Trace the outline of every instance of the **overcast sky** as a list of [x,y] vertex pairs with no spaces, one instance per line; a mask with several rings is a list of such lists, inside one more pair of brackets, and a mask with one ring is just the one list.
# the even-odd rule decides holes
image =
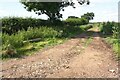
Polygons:
[[[65,11],[60,13],[64,14],[63,15],[63,20],[67,18],[69,16],[75,16],[79,17],[85,13],[90,12],[96,13],[95,14],[95,16],[93,22],[111,21],[116,21],[117,23],[118,19],[118,3],[120,0],[90,0],[91,4],[90,2],[90,5],[82,5],[76,4],[75,6],[77,7],[74,9],[71,7],[69,7],[65,8]],[[45,15],[41,15],[39,16],[33,12],[30,12],[26,11],[21,3],[19,3],[19,0],[0,0],[0,16],[1,18],[4,17],[14,16],[19,17],[27,17],[38,18],[47,19],[47,16]],[[73,0],[75,1],[77,0]]]

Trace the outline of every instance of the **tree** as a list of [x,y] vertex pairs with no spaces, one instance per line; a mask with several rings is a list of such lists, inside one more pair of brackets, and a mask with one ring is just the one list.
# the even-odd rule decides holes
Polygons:
[[[64,8],[68,6],[73,6],[71,7],[76,8],[74,7],[75,3],[71,0],[69,2],[65,1],[59,2],[39,2],[39,0],[36,0],[36,2],[30,2],[30,0],[24,0],[24,2],[22,2],[22,0],[21,1],[21,3],[26,7],[24,7],[26,10],[32,12],[30,11],[34,11],[37,15],[38,13],[38,15],[45,14],[50,18],[47,18],[51,21],[57,20],[61,18],[62,18],[62,14],[60,14],[61,9],[63,12],[64,10]],[[78,3],[81,5],[87,3],[88,6],[90,2],[89,1],[89,0],[78,0]]]
[[95,16],[93,12],[89,13],[87,13],[81,16],[82,19],[82,17],[87,19],[88,20],[93,20],[94,15]]

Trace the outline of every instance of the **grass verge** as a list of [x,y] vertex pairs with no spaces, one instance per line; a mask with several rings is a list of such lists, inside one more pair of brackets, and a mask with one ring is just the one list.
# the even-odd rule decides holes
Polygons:
[[113,50],[116,54],[116,55],[120,61],[120,40],[119,39],[111,38],[113,37],[108,37],[104,39],[106,40],[105,41],[110,44]]
[[[67,27],[45,27],[35,28],[31,28],[26,31],[20,31],[16,34],[11,35],[3,34],[2,37],[3,41],[2,48],[2,55],[1,53],[0,57],[5,60],[6,59],[15,58],[19,58],[25,56],[31,55],[37,51],[42,49],[46,47],[52,46],[63,43],[66,40],[85,31],[91,27],[89,26],[83,26],[85,27],[77,26],[73,27],[69,26]],[[39,38],[40,36],[41,40],[37,42],[31,42],[27,41],[24,43],[23,44],[23,40],[33,39],[35,38]]]

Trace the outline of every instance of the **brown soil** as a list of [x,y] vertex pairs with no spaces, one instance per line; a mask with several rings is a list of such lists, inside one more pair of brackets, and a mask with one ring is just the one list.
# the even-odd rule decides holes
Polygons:
[[61,44],[47,50],[41,51],[43,52],[38,52],[35,54],[24,58],[7,60],[8,61],[3,61],[2,66],[2,77],[7,78],[36,78],[64,78],[87,78],[117,78],[118,76],[118,63],[112,50],[108,45],[106,45],[102,38],[99,36],[98,31],[97,29],[93,30],[92,29],[88,31],[94,31],[92,35],[91,36],[91,41],[88,41],[89,37],[88,34],[84,33],[79,35],[79,36],[74,37],[74,38],[67,41],[63,44]]

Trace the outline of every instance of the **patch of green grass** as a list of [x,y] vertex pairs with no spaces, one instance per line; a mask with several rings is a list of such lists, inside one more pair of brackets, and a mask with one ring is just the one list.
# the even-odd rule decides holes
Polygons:
[[86,47],[92,42],[93,38],[91,37],[89,37],[84,44],[84,47]]
[[63,43],[66,39],[54,38],[48,38],[50,39],[46,39],[43,41],[39,41],[41,42],[34,43],[36,49],[42,48],[50,46],[52,46]]
[[120,42],[118,45],[118,58],[120,61]]
[[117,55],[119,60],[120,58],[120,40],[119,39],[115,39],[111,37],[107,37],[106,39],[105,37],[106,42],[110,44],[112,46],[113,50],[116,54],[116,57]]
[[61,44],[68,39],[53,38],[48,38],[50,39],[44,39],[46,40],[32,43],[27,42],[24,46],[20,48],[16,48],[17,53],[13,55],[1,55],[1,58],[4,60],[11,58],[20,58],[24,56],[28,56],[34,54],[36,51],[41,50],[46,47],[54,46],[60,44]]
[[[66,41],[67,39],[60,39],[60,38],[49,38],[49,39],[45,39],[44,41],[36,42],[35,43],[32,43],[33,46],[31,46],[32,49],[35,49],[33,51],[37,51],[46,47],[55,46],[55,45],[62,44],[63,42]],[[30,46],[29,47],[30,47]]]
[[93,25],[91,24],[87,24],[89,25],[81,25],[80,27],[83,31],[87,31],[89,29],[93,27]]

